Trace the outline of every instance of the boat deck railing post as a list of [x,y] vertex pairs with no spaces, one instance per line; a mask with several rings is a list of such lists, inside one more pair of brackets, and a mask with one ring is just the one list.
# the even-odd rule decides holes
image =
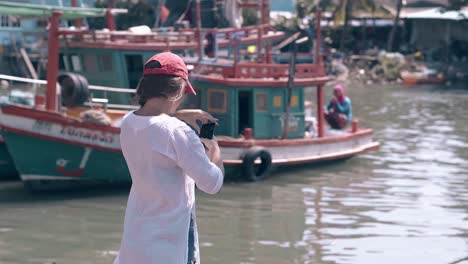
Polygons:
[[359,121],[355,119],[352,121],[352,133],[356,133],[359,129]]
[[324,136],[324,110],[323,91],[323,87],[322,85],[318,85],[317,88],[317,109],[318,137],[320,138]]
[[[110,31],[114,31],[115,29],[115,21],[113,15],[111,11],[111,9],[107,9],[106,12],[106,19],[107,27],[109,30]],[[112,35],[111,38],[112,40]]]
[[49,53],[47,72],[47,77],[46,100],[46,109],[50,111],[57,111],[57,86],[59,55],[59,47],[60,49],[59,40],[59,28],[60,18],[62,14],[62,11],[54,10],[50,21],[48,49]]

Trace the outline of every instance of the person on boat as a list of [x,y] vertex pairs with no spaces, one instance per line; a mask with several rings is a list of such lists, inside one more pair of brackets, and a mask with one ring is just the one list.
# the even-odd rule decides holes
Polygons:
[[334,95],[326,107],[325,116],[326,121],[327,121],[331,128],[336,129],[342,129],[346,127],[346,125],[352,121],[352,109],[351,100],[345,95],[344,88],[340,85],[336,85],[333,93]]
[[201,191],[211,194],[219,192],[223,184],[224,170],[220,154],[220,150],[216,140],[200,139],[193,129],[180,120],[186,121],[198,131],[201,130],[195,120],[218,122],[208,113],[198,110],[176,111],[182,101],[185,94],[196,94],[188,79],[188,70],[182,59],[173,53],[165,52],[154,55],[144,65],[143,76],[139,83],[136,93],[140,106],[138,110],[129,112],[122,121],[120,138],[121,148],[132,178],[132,184],[126,209],[123,235],[119,253],[113,264],[154,263],[176,264],[199,263],[198,238],[195,211],[195,183]]

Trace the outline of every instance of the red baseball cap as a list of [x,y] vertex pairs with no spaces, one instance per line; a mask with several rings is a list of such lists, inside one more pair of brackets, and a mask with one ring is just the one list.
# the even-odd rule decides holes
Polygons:
[[152,61],[156,61],[161,64],[161,68],[144,68],[143,73],[144,76],[155,74],[164,74],[177,76],[183,78],[186,82],[187,86],[186,87],[185,94],[196,94],[196,93],[188,79],[188,70],[184,62],[181,57],[171,52],[162,52],[164,53],[159,53],[152,56],[145,64],[145,66]]

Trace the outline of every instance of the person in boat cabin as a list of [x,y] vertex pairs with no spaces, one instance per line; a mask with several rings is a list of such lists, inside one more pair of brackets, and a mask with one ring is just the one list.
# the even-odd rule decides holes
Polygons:
[[155,54],[144,65],[143,76],[138,85],[136,92],[140,106],[138,110],[129,112],[122,120],[120,139],[122,151],[131,175],[132,183],[125,214],[124,229],[119,252],[113,264],[149,264],[156,263],[173,264],[200,263],[195,208],[195,184],[201,191],[211,194],[219,192],[223,184],[224,170],[220,154],[220,150],[216,140],[200,139],[194,130],[201,131],[197,121],[218,123],[216,119],[206,112],[199,110],[175,110],[180,106],[185,94],[196,94],[188,79],[187,67],[179,56],[169,52]]
[[336,85],[333,92],[333,97],[330,101],[326,107],[325,113],[325,118],[331,128],[336,129],[344,129],[352,120],[352,106],[350,98],[345,95],[344,88],[340,85]]

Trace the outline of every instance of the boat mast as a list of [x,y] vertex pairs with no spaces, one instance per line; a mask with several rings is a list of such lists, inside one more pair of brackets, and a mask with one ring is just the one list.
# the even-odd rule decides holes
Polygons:
[[292,90],[294,82],[295,69],[296,63],[296,57],[298,49],[296,41],[292,41],[292,54],[290,55],[289,68],[288,76],[287,97],[287,102],[286,111],[283,124],[283,128],[282,135],[281,139],[286,139],[288,134],[289,126],[290,113],[291,109]]
[[62,11],[54,10],[51,17],[50,22],[50,26],[48,34],[48,52],[47,75],[46,98],[46,109],[50,111],[57,111],[57,80],[58,76],[59,54],[59,28],[60,18],[62,14]]
[[260,8],[259,13],[260,14],[259,25],[257,29],[257,63],[262,63],[263,61],[263,57],[262,53],[263,47],[263,31],[264,21],[266,21],[266,10],[267,4],[266,0],[259,0],[258,4]]
[[[317,87],[317,101],[318,135],[319,138],[324,136],[324,109],[323,88],[323,84],[319,84]],[[323,67],[322,57],[320,53],[321,47],[321,11],[322,10],[318,9],[316,15],[316,32],[315,49],[315,64],[319,66]]]

